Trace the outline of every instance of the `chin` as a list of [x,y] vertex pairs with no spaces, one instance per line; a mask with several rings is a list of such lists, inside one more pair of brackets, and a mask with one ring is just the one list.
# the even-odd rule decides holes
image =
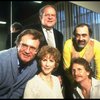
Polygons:
[[76,82],[78,82],[82,81],[82,78],[79,78],[75,79]]
[[77,46],[81,49],[82,49],[86,46],[82,45]]
[[84,45],[80,44],[79,47],[82,48],[86,45]]
[[29,62],[31,60],[25,59],[21,60],[25,63]]

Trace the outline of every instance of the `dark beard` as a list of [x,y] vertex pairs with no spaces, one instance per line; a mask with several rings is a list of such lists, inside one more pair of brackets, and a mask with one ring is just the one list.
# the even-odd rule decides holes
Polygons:
[[73,45],[76,51],[80,52],[84,47],[79,47],[76,42],[75,38],[72,39]]

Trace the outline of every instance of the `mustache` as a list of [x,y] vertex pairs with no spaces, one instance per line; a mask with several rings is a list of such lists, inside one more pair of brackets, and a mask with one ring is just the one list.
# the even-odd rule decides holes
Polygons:
[[83,40],[78,40],[78,43],[83,42],[85,43],[87,41]]

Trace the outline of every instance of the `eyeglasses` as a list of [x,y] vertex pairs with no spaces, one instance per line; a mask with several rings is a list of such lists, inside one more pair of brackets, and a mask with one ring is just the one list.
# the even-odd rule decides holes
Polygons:
[[56,14],[50,14],[52,15],[48,14],[43,15],[46,17],[56,17]]
[[28,49],[32,52],[37,52],[38,50],[38,49],[32,46],[30,46],[24,43],[20,43],[21,47],[21,49],[26,50]]

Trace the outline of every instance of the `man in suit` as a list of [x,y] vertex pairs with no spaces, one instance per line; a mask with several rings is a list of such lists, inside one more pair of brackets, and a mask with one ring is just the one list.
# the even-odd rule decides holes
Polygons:
[[[50,35],[51,33],[50,37],[53,43],[51,44],[54,44],[50,46],[52,46],[58,49],[62,55],[63,47],[63,34],[54,28],[54,24],[55,25],[57,20],[56,15],[57,13],[54,5],[46,5],[40,9],[39,12],[40,24],[30,25],[25,28],[34,28],[38,30],[43,33],[43,38],[44,42],[43,40],[43,45],[51,45],[49,44],[48,39],[48,34],[50,34],[46,31],[51,31]],[[57,73],[61,72],[61,70],[58,72],[57,70],[55,74],[59,74]],[[61,65],[60,67],[62,67]]]
[[23,31],[17,36],[16,43],[16,47],[11,48],[6,50],[0,51],[0,98],[3,99],[20,99],[22,98],[25,86],[28,80],[32,78],[36,73],[38,71],[37,62],[35,58],[39,48],[40,48],[41,45],[40,44],[42,41],[42,35],[39,31],[32,29],[27,29]]

